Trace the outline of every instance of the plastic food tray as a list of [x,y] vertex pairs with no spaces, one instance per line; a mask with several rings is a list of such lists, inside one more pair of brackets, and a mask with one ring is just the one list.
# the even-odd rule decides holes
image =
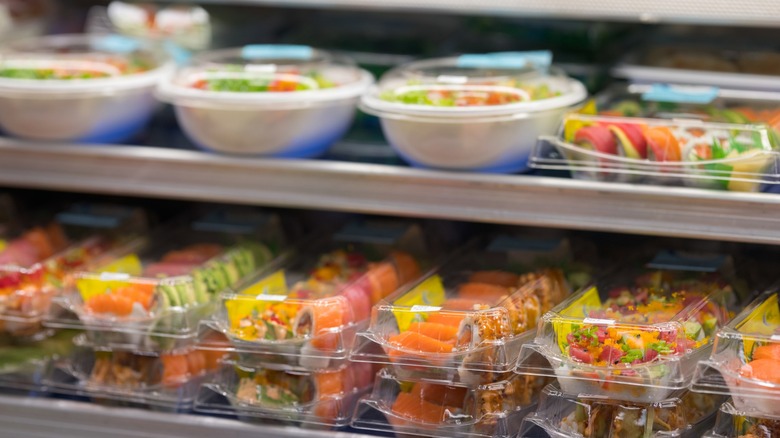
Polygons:
[[103,258],[78,275],[76,282],[58,301],[60,308],[46,322],[47,326],[85,329],[91,341],[98,346],[151,351],[168,350],[192,345],[197,339],[200,322],[209,317],[215,310],[220,292],[268,267],[275,255],[270,242],[276,242],[282,236],[277,216],[261,215],[240,233],[229,223],[216,228],[205,227],[202,218],[164,228],[147,239],[140,240]]
[[710,358],[701,362],[697,369],[692,386],[695,391],[731,395],[733,403],[737,410],[759,416],[774,416],[780,418],[780,378],[777,373],[780,372],[780,308],[777,293],[773,291],[762,295],[729,324],[718,332]]
[[705,438],[773,438],[780,435],[780,418],[776,417],[763,417],[739,411],[730,401],[723,404],[718,412],[716,423],[713,429],[702,436]]
[[676,119],[670,120],[599,115],[571,114],[565,117],[558,136],[540,136],[532,160],[532,166],[541,169],[568,170],[577,179],[691,187],[735,191],[755,191],[780,183],[780,154],[773,149],[772,139],[776,134],[766,126],[734,123],[714,123],[691,119]]
[[542,392],[536,413],[526,418],[516,438],[604,438],[613,437],[650,438],[675,437],[698,438],[710,427],[716,412],[726,398],[717,396],[700,394],[684,391],[660,402],[641,404],[623,402],[607,396],[594,396],[586,394],[566,394],[556,385],[548,385]]
[[57,394],[90,398],[94,402],[116,405],[138,406],[161,411],[180,412],[191,411],[199,388],[219,367],[221,355],[192,348],[161,353],[145,353],[123,350],[103,350],[97,348],[87,340],[85,336],[81,335],[74,339],[74,350],[70,356],[49,362],[43,383],[48,391]]
[[537,137],[543,134],[552,134],[562,115],[587,97],[587,92],[580,82],[569,78],[558,69],[550,69],[551,52],[518,52],[475,55],[417,61],[400,66],[384,75],[377,86],[370,89],[362,98],[361,109],[365,112],[379,117],[386,138],[399,155],[413,166],[432,168],[499,173],[509,173],[528,170],[527,162]]
[[349,364],[340,369],[321,371],[295,371],[243,366],[232,363],[225,363],[215,378],[203,385],[196,402],[196,411],[211,414],[234,415],[245,421],[280,421],[285,423],[311,425],[332,428],[348,426],[357,399],[370,388],[375,371],[370,364]]
[[545,384],[545,378],[529,376],[510,376],[509,380],[486,385],[470,386],[459,384],[447,384],[404,380],[386,368],[378,373],[372,393],[359,401],[352,424],[353,428],[392,433],[446,438],[455,437],[513,437],[524,416],[533,411],[539,395]]
[[187,65],[161,82],[157,94],[159,98],[174,105],[178,121],[186,133],[199,147],[223,153],[280,157],[313,157],[321,155],[347,131],[353,119],[358,98],[373,82],[373,77],[367,72],[356,67],[352,60],[305,46],[275,45],[252,45],[240,48],[220,50],[198,55]]
[[43,392],[45,388],[42,381],[49,361],[70,354],[73,348],[73,337],[78,333],[74,331],[62,331],[56,334],[50,333],[38,333],[34,338],[21,338],[17,336],[0,335],[0,392],[16,391],[21,392]]
[[697,362],[710,354],[713,335],[730,320],[729,309],[735,309],[737,298],[730,285],[714,272],[705,272],[626,268],[614,272],[580,291],[543,316],[535,342],[523,345],[516,369],[517,373],[556,377],[564,392],[575,394],[582,393],[605,396],[620,400],[639,402],[660,402],[674,392],[687,388],[691,381]]
[[141,235],[146,228],[145,217],[141,210],[109,206],[78,204],[58,215],[56,219],[45,225],[30,228],[6,240],[0,251],[0,333],[5,332],[21,336],[32,336],[42,330],[42,322],[48,313],[52,300],[58,296],[62,288],[72,285],[77,271],[110,252],[119,248]]
[[374,304],[397,289],[418,279],[431,260],[424,251],[410,246],[409,242],[416,242],[421,230],[419,226],[398,224],[396,236],[384,241],[368,242],[360,236],[337,235],[306,250],[304,255],[290,261],[275,272],[257,277],[236,288],[237,292],[223,295],[221,308],[209,326],[229,338],[229,344],[204,344],[204,348],[224,349],[239,354],[241,364],[285,366],[289,369],[319,370],[343,367],[352,347],[356,331],[366,327]]
[[622,77],[636,83],[673,83],[695,85],[717,86],[729,88],[768,91],[780,91],[780,52],[763,52],[748,50],[735,50],[707,47],[686,47],[683,43],[672,46],[662,46],[650,47],[628,56],[612,71],[615,76]]
[[562,301],[570,292],[562,270],[555,268],[532,269],[513,262],[515,251],[490,245],[487,249],[471,250],[441,267],[438,271],[412,286],[380,302],[373,310],[370,327],[359,335],[359,343],[351,355],[351,360],[387,364],[404,373],[441,381],[455,380],[473,384],[502,380],[511,372],[521,345],[531,340],[540,316]]
[[135,40],[115,35],[57,35],[11,42],[3,48],[0,65],[0,125],[8,134],[35,140],[104,143],[113,143],[129,140],[144,128],[157,105],[153,96],[154,87],[168,69],[165,56],[156,50]]

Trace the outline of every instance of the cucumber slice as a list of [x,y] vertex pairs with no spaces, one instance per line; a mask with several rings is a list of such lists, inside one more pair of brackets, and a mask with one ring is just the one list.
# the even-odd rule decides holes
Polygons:
[[204,272],[200,269],[196,269],[192,274],[193,278],[193,282],[192,285],[196,299],[198,303],[205,303],[210,300],[208,292],[208,288],[207,283]]
[[191,281],[180,281],[174,285],[176,291],[178,295],[183,306],[193,306],[198,304]]
[[232,257],[224,262],[219,264],[222,272],[228,281],[228,286],[232,286],[236,284],[242,278],[237,267],[236,261]]
[[161,284],[160,289],[167,297],[169,301],[171,306],[175,307],[179,307],[183,305],[176,290],[175,285],[171,284]]

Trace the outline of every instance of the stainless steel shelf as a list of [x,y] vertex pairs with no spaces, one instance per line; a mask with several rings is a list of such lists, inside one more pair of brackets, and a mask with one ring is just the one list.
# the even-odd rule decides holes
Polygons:
[[780,240],[780,195],[721,192],[682,188],[630,185],[513,175],[484,175],[423,170],[403,167],[328,161],[251,159],[220,156],[192,151],[129,146],[121,147],[42,145],[4,139],[0,143],[0,185],[68,191],[304,208],[550,227],[778,244]]
[[200,416],[161,413],[135,409],[103,407],[91,404],[51,399],[0,396],[0,437],[27,438],[55,437],[60,438],[208,438],[218,437],[227,438],[373,438],[367,435],[310,430],[292,427],[247,424],[232,420]]
[[201,0],[200,3],[219,3],[336,8],[368,9],[377,10],[421,11],[468,14],[501,15],[579,19],[614,20],[636,22],[654,22],[727,25],[732,26],[753,26],[780,27],[780,3],[775,0],[745,0],[741,1],[725,0],[593,0],[589,1],[567,0],[350,0]]

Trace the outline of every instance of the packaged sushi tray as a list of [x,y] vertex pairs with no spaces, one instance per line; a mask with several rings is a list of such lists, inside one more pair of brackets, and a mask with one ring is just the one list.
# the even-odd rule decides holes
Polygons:
[[331,145],[345,134],[353,120],[358,99],[373,82],[371,74],[357,67],[351,59],[325,51],[306,46],[288,45],[251,45],[243,47],[219,50],[200,54],[160,82],[156,96],[175,107],[176,116],[185,133],[199,147],[223,153],[294,158],[316,157],[324,154]]
[[514,437],[524,417],[533,411],[539,395],[547,380],[541,377],[512,375],[506,380],[483,385],[472,386],[463,384],[404,380],[387,367],[378,373],[372,393],[361,399],[356,408],[352,426],[357,429],[395,433],[401,436],[410,435],[448,438],[453,437]]
[[166,55],[152,47],[137,40],[117,35],[94,35],[56,35],[15,41],[4,46],[0,66],[0,126],[6,133],[26,139],[71,142],[114,143],[129,140],[144,129],[157,105],[152,91],[168,69]]
[[260,213],[238,224],[228,216],[207,214],[175,223],[101,258],[79,273],[73,285],[65,291],[46,322],[46,326],[85,329],[91,342],[101,347],[115,347],[145,351],[159,351],[190,346],[197,340],[200,321],[207,318],[215,311],[219,293],[267,267],[277,254],[284,253],[284,237],[278,216]]
[[553,57],[549,51],[476,54],[411,62],[398,67],[383,75],[378,85],[371,88],[362,96],[361,109],[365,112],[379,117],[385,137],[400,156],[412,165],[420,167],[498,173],[509,173],[528,170],[527,163],[537,137],[543,134],[552,134],[564,113],[585,100],[587,92],[581,83],[568,77],[560,70],[550,66]]
[[209,325],[212,329],[225,335],[230,342],[210,344],[205,341],[203,348],[232,351],[239,354],[241,364],[269,365],[310,370],[341,368],[346,362],[357,331],[366,327],[374,304],[401,287],[417,280],[433,261],[422,239],[422,229],[419,225],[406,223],[378,223],[349,224],[336,234],[312,246],[274,272],[260,275],[235,288],[235,292],[222,295],[221,308]]
[[211,351],[202,351],[191,347],[183,349],[157,353],[115,349],[102,349],[95,346],[83,334],[73,339],[74,349],[70,355],[48,362],[43,383],[48,391],[54,394],[89,398],[92,402],[116,406],[140,407],[163,411],[178,412],[191,411],[201,384],[213,377],[222,360],[222,354]]
[[734,406],[737,410],[760,417],[770,416],[780,418],[780,307],[776,291],[763,294],[730,323],[719,331],[715,338],[712,354],[700,363],[695,374],[692,388],[696,391],[710,393],[730,395]]
[[736,408],[732,402],[728,402],[723,404],[718,412],[716,422],[713,429],[702,436],[705,438],[772,438],[780,436],[780,418],[777,417],[757,415],[753,413],[745,413]]
[[40,394],[45,391],[43,380],[48,362],[56,358],[66,356],[73,350],[73,339],[77,332],[73,331],[61,331],[57,333],[46,332],[37,334],[33,337],[25,337],[13,336],[6,334],[0,335],[0,393],[26,393],[32,391]]
[[521,345],[532,340],[540,316],[565,299],[569,290],[563,270],[552,265],[541,268],[530,268],[523,263],[522,253],[504,247],[500,236],[485,246],[469,249],[417,283],[379,302],[374,308],[369,327],[358,335],[359,342],[351,355],[352,360],[391,365],[399,374],[441,381],[457,381],[473,384],[504,380],[511,371]]
[[684,390],[657,402],[639,403],[621,401],[606,395],[570,394],[561,391],[557,385],[552,384],[546,387],[542,392],[536,413],[527,416],[516,438],[660,438],[665,437],[698,438],[712,426],[717,411],[726,397],[711,395],[699,394]]
[[759,191],[780,183],[780,155],[777,151],[779,122],[778,101],[780,94],[773,96],[762,93],[718,89],[710,87],[686,87],[667,85],[632,85],[626,89],[617,87],[607,91],[577,114],[566,115],[557,136],[540,137],[532,161],[533,168],[569,170],[574,178],[581,179],[692,187],[733,191]]
[[649,47],[628,56],[612,71],[615,76],[622,77],[636,83],[675,83],[693,85],[701,85],[775,92],[780,91],[780,54],[776,51],[736,48],[695,47],[689,44],[661,44]]
[[[516,369],[517,373],[556,377],[564,393],[601,395],[620,400],[644,403],[661,401],[690,385],[697,363],[708,356],[717,330],[726,325],[732,316],[731,310],[737,308],[739,299],[729,282],[726,272],[727,258],[717,255],[678,255],[662,252],[644,267],[624,267],[604,276],[576,293],[542,317],[535,340],[522,346]],[[689,265],[681,264],[686,260],[694,261]],[[722,265],[723,276],[716,271]]]
[[197,412],[214,414],[233,415],[245,421],[256,422],[276,422],[325,428],[339,428],[349,424],[358,398],[370,389],[376,371],[371,364],[347,363],[337,369],[317,371],[300,371],[239,365],[231,362],[225,362],[216,376],[203,386],[197,398],[195,408]]
[[77,271],[103,256],[130,242],[142,234],[146,227],[145,216],[141,210],[106,205],[88,204],[76,204],[51,219],[47,218],[38,225],[30,227],[10,236],[0,248],[0,331],[21,336],[30,336],[41,330],[43,320],[49,312],[52,300],[58,296],[63,288],[73,284]]

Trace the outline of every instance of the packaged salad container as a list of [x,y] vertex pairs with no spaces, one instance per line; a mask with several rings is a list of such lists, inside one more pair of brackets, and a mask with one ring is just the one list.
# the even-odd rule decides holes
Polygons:
[[166,70],[166,58],[156,51],[134,40],[114,35],[59,35],[19,41],[8,45],[0,52],[0,126],[10,135],[35,140],[102,143],[120,142],[130,139],[144,128],[156,106],[153,94],[154,88]]
[[71,355],[48,362],[43,383],[50,393],[90,398],[93,402],[111,405],[137,407],[173,412],[186,412],[192,410],[200,385],[211,377],[216,371],[222,358],[220,354],[189,348],[158,353],[127,350],[98,349],[83,334],[74,339],[74,348]]
[[421,281],[383,300],[374,306],[369,328],[359,334],[359,342],[351,355],[351,360],[388,364],[400,373],[441,381],[457,381],[474,384],[503,380],[511,373],[521,345],[532,340],[540,316],[565,299],[569,290],[563,271],[556,267],[532,269],[514,261],[515,252],[500,245],[507,239],[497,238],[489,246],[460,255]]
[[404,380],[386,368],[378,373],[372,392],[358,403],[352,423],[353,428],[407,435],[449,438],[454,437],[513,437],[525,416],[532,411],[545,384],[545,378],[514,375],[507,380],[485,385],[474,386]]
[[386,138],[400,156],[414,166],[445,169],[508,173],[527,170],[527,162],[538,135],[553,134],[564,113],[585,99],[587,92],[582,84],[549,67],[552,55],[547,52],[481,54],[413,62],[399,67],[385,74],[378,85],[369,90],[362,98],[361,110],[380,118]]
[[262,421],[274,420],[297,425],[311,425],[329,428],[343,427],[349,424],[357,399],[369,389],[376,372],[370,364],[346,364],[340,369],[320,371],[296,371],[238,365],[226,361],[215,378],[203,385],[196,402],[195,409],[199,412],[212,414],[235,415],[246,421]]
[[731,395],[733,404],[736,409],[759,417],[770,416],[780,417],[780,308],[777,292],[773,291],[762,295],[716,335],[711,356],[699,363],[692,385],[693,390],[708,393]]
[[32,227],[12,236],[0,246],[0,332],[30,337],[43,329],[42,323],[49,311],[53,299],[66,287],[73,284],[76,273],[90,263],[139,237],[144,232],[146,225],[145,216],[141,210],[105,205],[78,204],[57,215],[55,219],[38,226]]
[[31,391],[37,393],[45,392],[43,381],[48,363],[52,360],[69,355],[73,349],[73,339],[77,332],[73,331],[63,331],[56,333],[39,333],[32,337],[23,337],[0,334],[0,393],[24,394]]
[[[725,262],[718,256],[682,271],[682,266],[658,268],[663,260],[674,260],[666,256],[658,256],[647,267],[640,269],[622,269],[604,277],[572,296],[542,317],[535,341],[522,346],[516,369],[517,373],[556,377],[563,391],[572,394],[582,393],[607,396],[619,400],[647,403],[662,401],[675,391],[688,388],[698,361],[707,357],[711,350],[711,341],[717,330],[730,320],[729,309],[733,309],[738,298],[729,283],[714,271],[714,267]],[[713,270],[706,272],[707,262]]]
[[660,45],[645,48],[626,57],[613,71],[614,76],[625,78],[636,83],[677,83],[681,84],[715,86],[738,89],[746,89],[776,92],[780,91],[780,54],[776,51],[768,51],[706,47],[695,47],[684,44]]
[[548,385],[542,392],[536,413],[526,418],[516,438],[668,438],[676,437],[699,438],[710,427],[724,398],[718,396],[698,394],[686,390],[658,402],[644,403],[635,403],[620,401],[608,396],[597,396],[585,394],[566,394],[556,385]]
[[157,351],[192,345],[197,340],[199,324],[215,311],[219,293],[266,268],[280,251],[279,242],[282,237],[278,215],[259,214],[241,227],[219,218],[215,220],[208,215],[164,228],[147,238],[136,241],[100,258],[78,274],[75,282],[58,300],[58,307],[46,321],[46,326],[85,329],[91,342],[100,347],[134,348],[140,351]]
[[282,157],[313,157],[321,155],[347,131],[353,119],[357,100],[374,80],[370,74],[356,67],[351,60],[323,51],[304,46],[276,45],[251,45],[240,48],[215,51],[194,57],[189,64],[161,82],[157,94],[160,99],[174,105],[178,121],[186,133],[197,146],[213,151],[234,154]]
[[705,438],[772,438],[780,436],[780,418],[776,417],[769,417],[755,416],[755,414],[742,412],[734,406],[730,401],[722,405],[717,415],[717,420],[714,428],[702,436]]
[[419,226],[402,223],[364,223],[358,226],[348,225],[334,236],[305,250],[302,255],[291,260],[277,271],[260,275],[235,288],[235,292],[222,295],[222,307],[208,326],[228,337],[228,344],[212,344],[203,341],[203,348],[225,349],[238,354],[242,364],[285,366],[289,369],[315,370],[341,368],[347,360],[357,332],[367,326],[373,305],[399,288],[417,280],[431,262],[427,249],[418,247],[422,230]]

